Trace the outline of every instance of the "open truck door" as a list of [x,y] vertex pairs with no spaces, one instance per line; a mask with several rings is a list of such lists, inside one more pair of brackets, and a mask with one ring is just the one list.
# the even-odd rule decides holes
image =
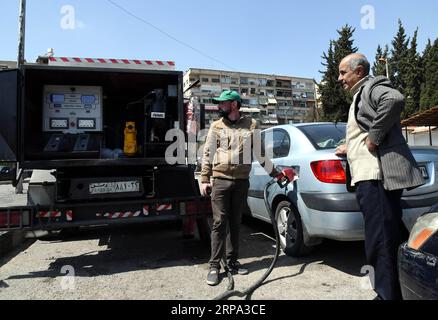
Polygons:
[[19,96],[18,89],[19,73],[18,69],[12,69],[0,71],[0,154],[0,165],[1,169],[0,176],[0,181],[11,181],[15,179],[16,175],[16,163],[18,159],[18,131],[17,127],[18,117],[18,102]]

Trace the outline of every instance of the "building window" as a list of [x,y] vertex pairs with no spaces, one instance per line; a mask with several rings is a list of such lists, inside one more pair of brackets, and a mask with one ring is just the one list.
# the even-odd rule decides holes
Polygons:
[[214,83],[220,83],[220,79],[218,78],[212,78],[211,82],[212,81]]
[[294,99],[301,99],[301,93],[297,92],[293,92],[293,94],[292,95]]
[[227,76],[222,76],[221,79],[221,83],[226,84],[231,84],[231,77]]
[[266,86],[270,87],[274,87],[275,85],[275,81],[273,80],[267,80]]
[[260,86],[265,87],[267,84],[267,79],[258,79],[259,85]]
[[249,105],[254,106],[258,106],[259,102],[258,103],[258,99],[250,99],[249,101]]
[[297,89],[305,89],[305,84],[301,82],[292,82],[292,88]]
[[237,78],[231,78],[231,84],[238,85],[239,83],[239,79]]
[[256,89],[255,88],[251,88],[250,90],[250,94],[253,95],[257,94],[256,93]]
[[235,92],[239,93],[239,88],[235,87],[231,87],[230,90],[233,91],[237,91]]
[[306,92],[308,100],[309,99],[314,99],[315,98],[315,94],[312,92]]
[[207,82],[208,83],[209,82],[209,78],[202,78],[201,81],[203,82]]
[[249,83],[249,79],[246,77],[241,77],[240,80],[241,85],[248,85]]
[[300,105],[301,108],[307,108],[307,106],[306,102],[301,102]]
[[248,94],[248,88],[242,88],[241,91],[242,94],[244,95]]

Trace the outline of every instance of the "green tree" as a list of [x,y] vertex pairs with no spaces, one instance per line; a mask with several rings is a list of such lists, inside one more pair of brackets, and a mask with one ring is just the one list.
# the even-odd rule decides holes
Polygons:
[[323,61],[322,65],[327,69],[324,71],[320,71],[323,75],[320,86],[321,100],[323,108],[323,119],[326,121],[348,121],[348,113],[351,102],[351,95],[344,90],[342,86],[338,81],[339,75],[339,65],[342,59],[349,54],[354,53],[358,50],[354,45],[353,35],[356,30],[352,27],[348,25],[339,30],[337,30],[339,37],[337,41],[331,41],[327,53],[323,53]]
[[400,75],[405,85],[404,93],[406,100],[406,105],[404,110],[402,114],[402,118],[406,118],[420,111],[421,86],[422,82],[422,73],[421,58],[417,50],[417,46],[418,28],[414,34],[411,41],[410,46],[408,50],[406,59],[405,73]]
[[438,39],[436,39],[432,46],[430,39],[423,54],[422,60],[423,68],[423,79],[420,102],[422,111],[438,105]]
[[379,45],[376,53],[374,65],[373,64],[372,70],[373,74],[375,77],[380,76],[387,76],[386,71],[386,62],[380,61],[380,59],[388,59],[389,51],[388,45],[386,45],[384,50],[383,51],[380,45]]
[[406,33],[401,20],[399,20],[399,29],[397,34],[392,42],[391,56],[389,60],[390,78],[395,88],[399,90],[403,95],[405,92],[406,84],[403,75],[407,73],[407,63],[408,51],[409,39],[407,39]]

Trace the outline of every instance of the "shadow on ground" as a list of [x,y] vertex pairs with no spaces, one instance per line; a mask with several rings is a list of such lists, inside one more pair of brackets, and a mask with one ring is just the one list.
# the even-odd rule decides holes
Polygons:
[[[77,277],[92,277],[117,274],[141,270],[149,270],[181,266],[205,265],[206,270],[210,252],[210,244],[197,239],[183,239],[180,224],[172,222],[142,225],[126,226],[121,228],[111,227],[81,229],[77,234],[68,236],[56,235],[44,238],[42,245],[53,245],[57,243],[74,242],[88,240],[99,240],[98,249],[78,256],[56,257],[50,262],[48,270],[10,277],[9,279],[44,278],[59,278],[61,268],[65,266],[72,266]],[[293,277],[303,273],[310,264],[318,263],[326,265],[351,275],[361,276],[360,270],[365,263],[364,251],[362,242],[347,243],[343,242],[327,241],[317,247],[308,257],[293,258],[282,255],[279,260],[277,266],[283,267],[301,265],[299,273],[287,277]],[[274,242],[271,238],[274,234],[270,225],[251,218],[245,218],[242,228],[241,251],[241,258],[251,262],[246,265],[251,272],[268,268],[272,260],[270,256],[275,253]],[[275,281],[281,279],[275,279],[267,281]]]

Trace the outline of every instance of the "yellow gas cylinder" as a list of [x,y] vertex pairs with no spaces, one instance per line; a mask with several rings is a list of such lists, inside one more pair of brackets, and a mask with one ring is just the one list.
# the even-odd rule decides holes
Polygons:
[[126,122],[126,127],[124,133],[125,138],[124,141],[124,154],[127,156],[133,156],[137,154],[138,147],[137,146],[137,132],[135,124],[135,122]]

